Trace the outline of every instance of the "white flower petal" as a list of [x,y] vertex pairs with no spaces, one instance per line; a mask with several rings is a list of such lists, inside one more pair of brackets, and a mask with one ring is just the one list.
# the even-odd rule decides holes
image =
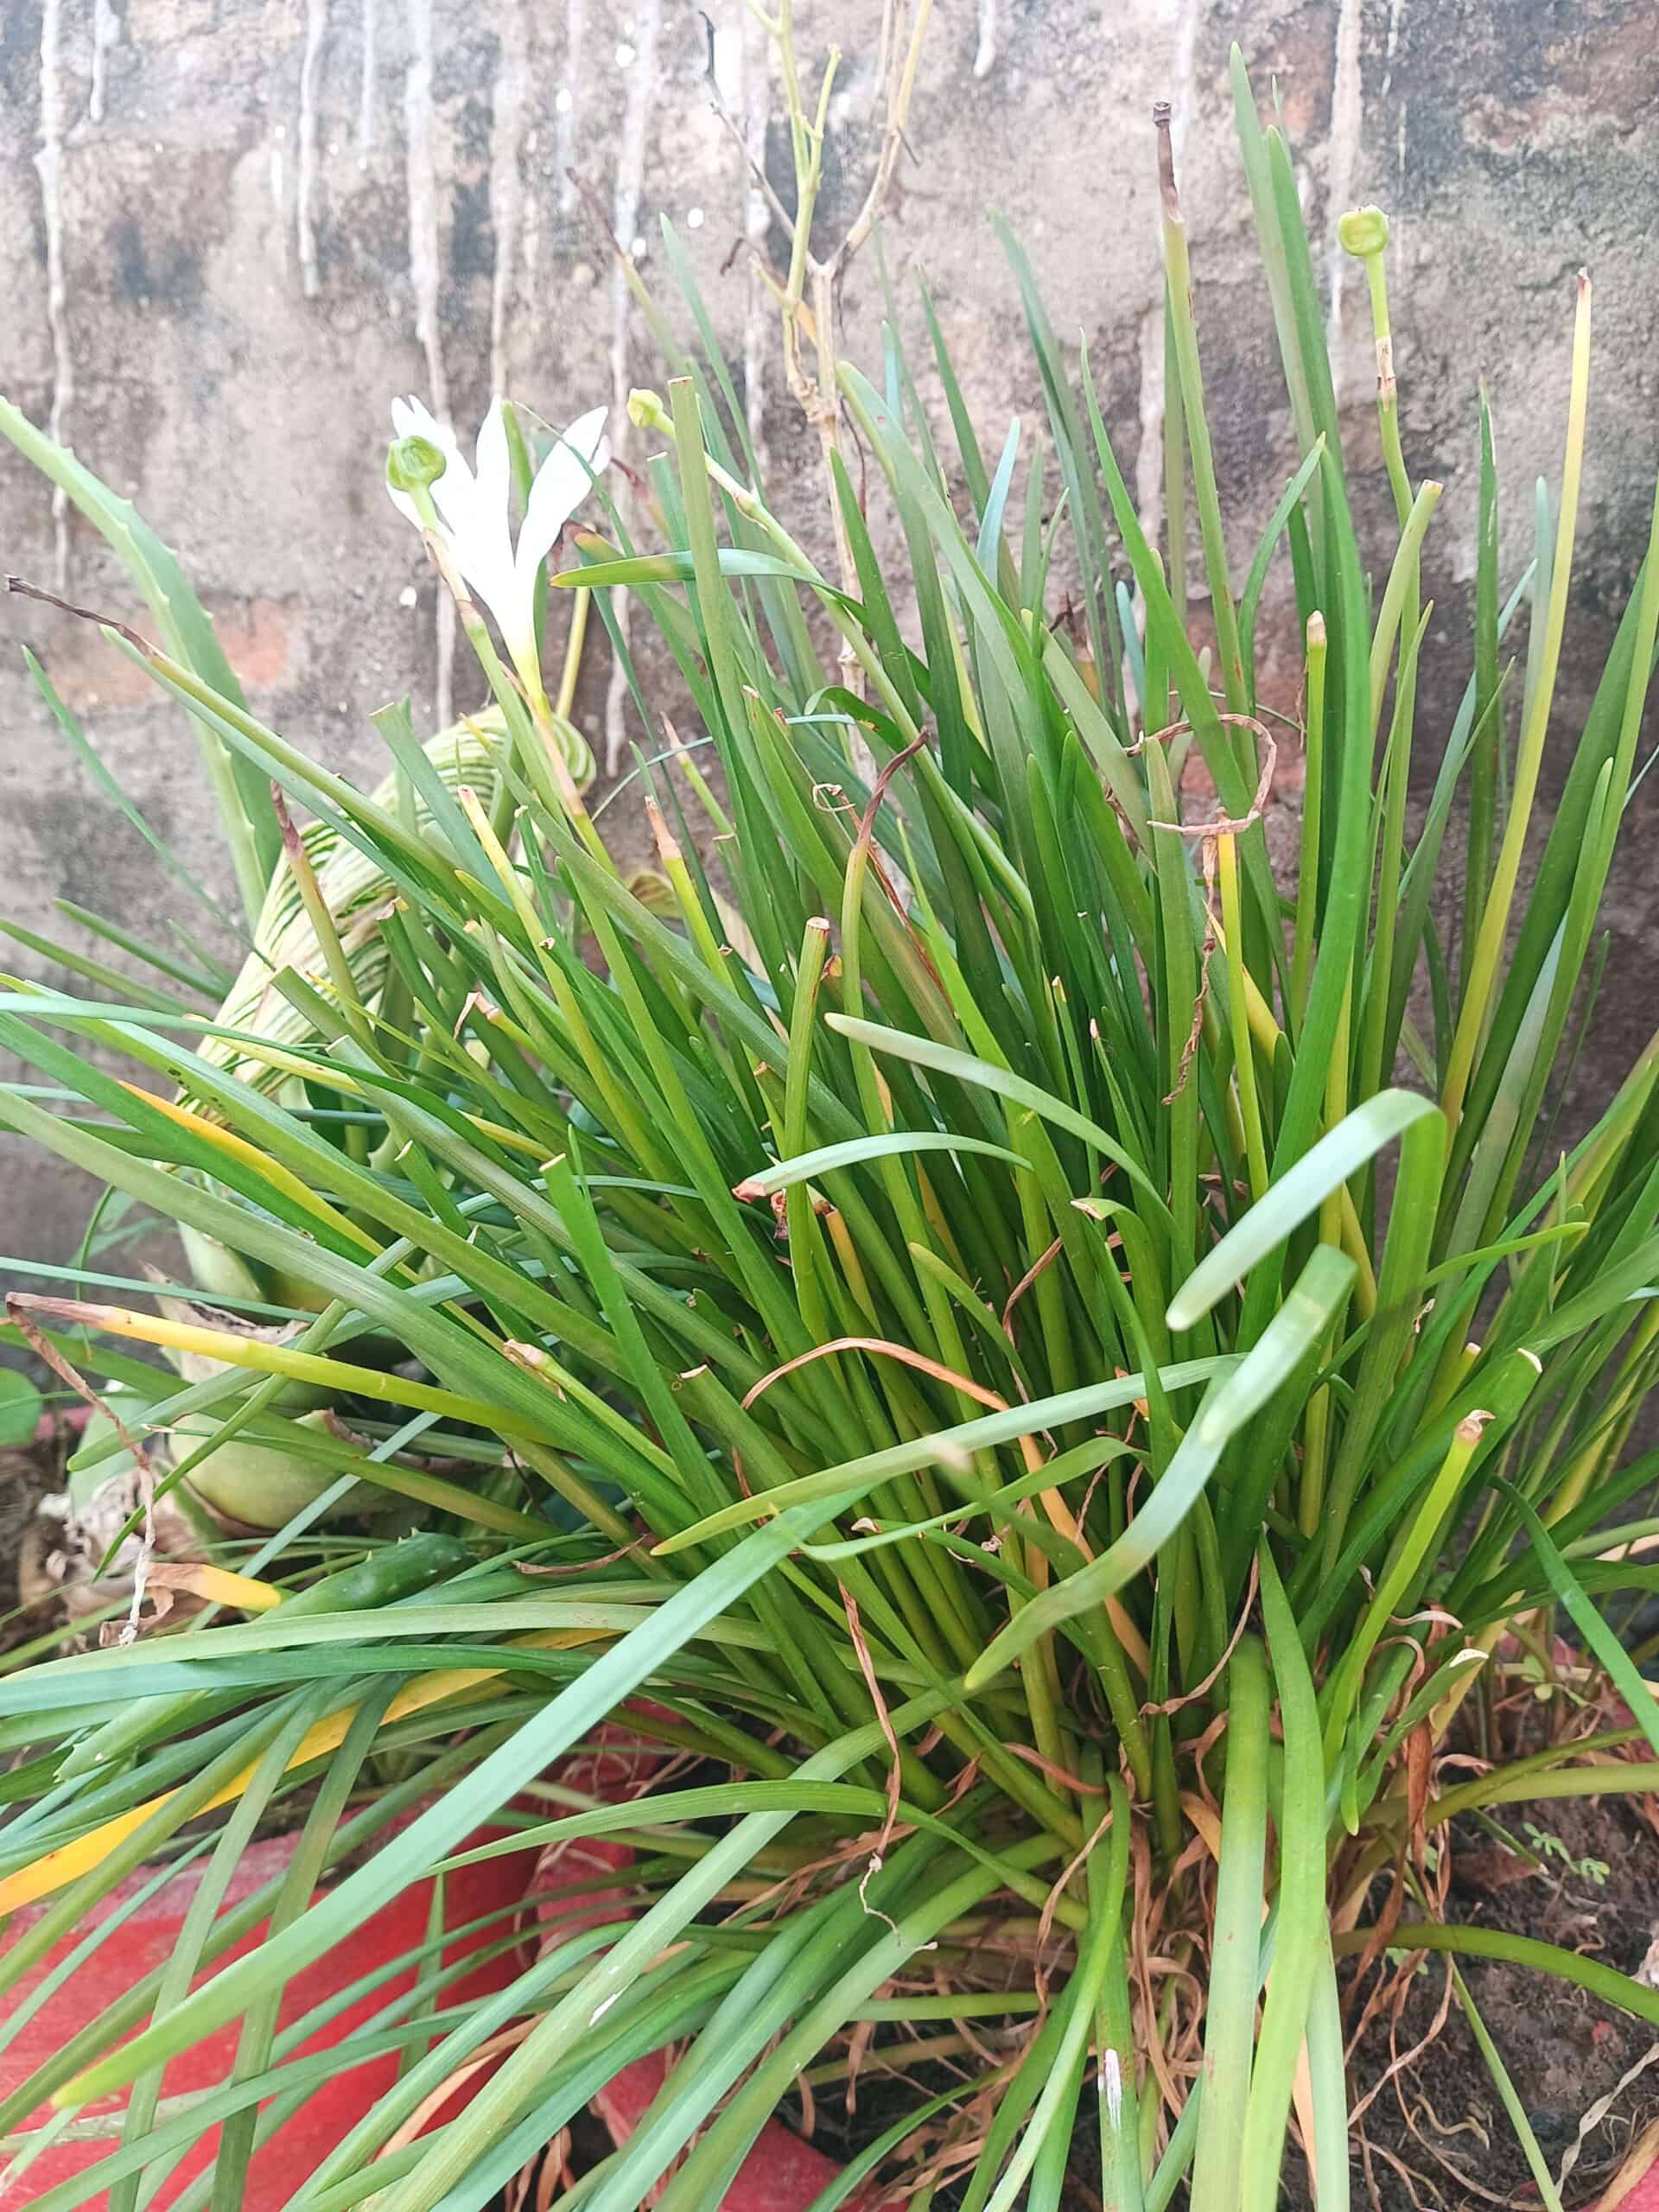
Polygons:
[[419,531],[424,526],[413,500],[409,494],[395,488],[389,482],[386,487],[391,499],[400,514]]
[[472,470],[457,446],[447,448],[447,466],[432,486],[434,500],[448,528],[465,531],[470,526],[477,505],[475,480]]
[[394,398],[391,408],[394,428],[399,437],[416,435],[424,437],[447,454],[454,452],[456,443],[453,432],[439,423],[418,397]]
[[604,430],[607,410],[602,406],[588,411],[567,429],[543,461],[533,483],[517,552],[516,565],[521,579],[527,574],[531,582],[564,525],[587,496],[597,474],[608,464],[610,454]]
[[[505,636],[515,630],[517,591],[507,493],[505,484],[495,493],[486,476],[477,477],[458,453],[434,488],[434,497],[443,523],[450,554],[475,597],[493,614]],[[480,440],[487,468],[491,460],[488,441]]]
[[[511,528],[512,461],[503,403],[493,401],[474,442],[475,469],[464,455],[452,429],[440,423],[421,400],[412,395],[392,400],[391,418],[397,436],[425,438],[444,455],[445,467],[430,489],[449,556],[477,599],[490,611],[521,674],[535,656],[534,596],[537,573],[556,538],[610,459],[604,406],[588,411],[562,435],[543,463],[532,486],[525,521],[515,551]],[[410,495],[387,488],[399,512],[418,527],[421,518]]]
[[514,626],[518,592],[507,518],[504,512],[493,517],[475,511],[467,513],[458,526],[449,526],[447,534],[451,554],[476,598],[490,610],[505,635]]
[[596,470],[604,464],[595,458],[601,445],[606,442],[605,430],[608,415],[607,406],[601,404],[587,411],[569,426],[559,442],[584,457]]
[[477,482],[480,502],[505,512],[510,500],[512,484],[511,460],[503,403],[499,397],[492,402],[475,442]]
[[513,565],[507,486],[502,479],[498,488],[490,480],[495,470],[490,440],[481,432],[477,446],[486,470],[477,477],[458,448],[451,454],[447,468],[432,490],[454,560],[476,595],[499,616],[503,596],[510,600],[512,589]]

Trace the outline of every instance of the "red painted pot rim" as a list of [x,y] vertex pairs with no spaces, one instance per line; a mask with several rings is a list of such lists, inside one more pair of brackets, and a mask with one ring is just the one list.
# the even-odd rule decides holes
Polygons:
[[[804,2212],[843,2175],[843,2166],[774,2117],[768,2119],[719,2205],[709,2212]],[[607,1802],[620,1803],[643,1793],[668,1756],[656,1745],[609,1723],[553,1770],[562,1782]],[[667,2058],[655,2054],[626,2067],[590,2102],[619,2146],[626,2141],[654,2100],[668,2072]],[[624,1873],[634,1857],[630,1847],[601,1839],[581,1839],[563,1846],[550,1846],[518,1878],[526,1900],[542,1885],[551,1864]],[[595,1910],[627,1896],[620,1882],[615,1890],[564,1903],[550,1901],[535,1908],[544,1942],[553,1931],[574,1932],[594,1918]],[[245,1860],[240,1887],[248,1892],[279,1868],[293,1848],[294,1837],[280,1835],[255,1844]],[[346,1938],[333,1955],[336,1970],[359,1951],[375,1951],[372,1922]],[[846,2199],[846,2212],[893,2212],[895,2199],[865,2190]],[[141,1867],[111,1901],[115,1904],[143,1885],[153,1870]],[[360,2116],[354,2107],[343,2113],[340,2133]],[[473,2093],[458,2083],[456,2108]],[[120,1958],[117,1950],[104,1959],[106,1969]],[[1630,2204],[1627,2212],[1649,2212],[1649,2207]]]
[[[1596,2207],[1596,2212],[1659,2212],[1659,2143],[1653,2140],[1655,2131],[1651,2128],[1639,2140]],[[1625,2178],[1632,2164],[1643,2154],[1650,2161],[1630,2181]]]
[[[23,2019],[0,2056],[0,2093],[10,2097],[89,2019],[122,1999],[136,1981],[167,1962],[208,1868],[200,1859],[193,1864],[150,1863],[135,1869],[24,1974],[12,1995],[13,2010],[44,1983],[97,1923],[120,1913],[120,1934],[86,1958]],[[290,2021],[333,1999],[373,1967],[396,1967],[391,1980],[359,1996],[316,2026],[300,2049],[314,2053],[342,2048],[357,2021],[372,2014],[397,1986],[413,1987],[416,1967],[395,1963],[407,1948],[427,1939],[435,1878],[429,1874],[413,1882],[295,1979],[283,1995]],[[396,2077],[395,2055],[341,2063],[253,2154],[244,2203],[249,2212],[281,2212],[296,2179],[334,2148]],[[493,1994],[529,1961],[534,1936],[524,1905],[536,1855],[531,1848],[477,1861],[447,1878],[442,1898],[446,1961],[457,1965],[498,1931],[514,1935],[514,1945],[454,1985],[457,1991]],[[23,2177],[0,2190],[0,2212],[22,2212],[43,2190],[83,2177],[119,2145],[113,2138],[46,2145]],[[200,2037],[169,2065],[168,2084],[183,2091],[210,2091],[227,2076],[235,2061],[241,2029],[234,2020]],[[297,1831],[259,1838],[241,1855],[222,1903],[238,1905],[287,1870],[299,1839]],[[199,2133],[158,2184],[158,2212],[190,2185],[212,2155],[218,2124]],[[488,2063],[459,2094],[431,2105],[419,2133],[454,2115],[493,2069]],[[269,1924],[264,1922],[197,1976],[196,1986],[250,1949]],[[19,1909],[7,1933],[15,1939],[51,1908],[44,1900]],[[512,1839],[513,1830],[485,1824],[470,1840],[480,1843]],[[99,2114],[119,2113],[127,2094],[118,2090],[96,2104]],[[43,2125],[50,2112],[44,2105],[22,2118],[26,2129]],[[99,2189],[86,2202],[107,2206],[109,2190]],[[493,1926],[475,1930],[468,1923],[489,1915]]]
[[[843,2166],[774,2117],[767,2120],[717,2209],[709,2212],[804,2212],[844,2173]],[[664,1763],[665,1754],[654,1744],[613,1724],[605,1724],[583,1749],[559,1764],[559,1779],[608,1802],[620,1803],[644,1794],[651,1776]],[[590,2102],[620,2148],[632,2136],[669,2073],[667,2058],[655,2054],[626,2065]],[[537,1863],[534,1885],[541,1887],[553,1864],[624,1873],[634,1857],[631,1847],[601,1839],[580,1839],[566,1845],[549,1845]],[[568,1904],[555,1900],[537,1909],[545,1942],[553,1933],[575,1933],[627,1892],[621,1884]],[[845,2212],[893,2212],[893,2199],[866,2190],[846,2199]]]

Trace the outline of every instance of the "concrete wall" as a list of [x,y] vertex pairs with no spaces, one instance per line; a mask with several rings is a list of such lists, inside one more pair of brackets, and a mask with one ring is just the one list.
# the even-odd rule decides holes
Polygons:
[[[421,548],[379,488],[388,397],[415,390],[470,425],[499,388],[560,419],[658,374],[651,342],[613,270],[598,208],[658,275],[658,217],[669,215],[690,251],[791,513],[810,514],[815,454],[777,370],[773,321],[751,258],[779,245],[741,147],[710,107],[709,67],[753,153],[785,182],[764,37],[734,1],[615,0],[0,0],[0,386],[137,504],[194,575],[260,714],[350,773],[378,773],[369,711],[409,689],[422,720],[474,688],[449,648]],[[1039,423],[1041,397],[988,213],[1004,211],[1026,241],[1059,326],[1086,328],[1125,465],[1155,505],[1161,411],[1159,251],[1150,104],[1174,102],[1208,381],[1241,565],[1282,482],[1290,442],[1230,121],[1226,51],[1236,36],[1300,147],[1310,224],[1330,280],[1362,519],[1383,524],[1363,288],[1334,249],[1336,213],[1369,198],[1394,212],[1396,350],[1412,467],[1447,485],[1427,563],[1449,689],[1466,667],[1478,375],[1490,382],[1509,491],[1505,543],[1521,559],[1533,475],[1557,475],[1575,270],[1588,262],[1598,285],[1592,437],[1561,721],[1567,735],[1644,538],[1653,467],[1659,306],[1650,255],[1659,204],[1659,0],[938,0],[885,244],[902,296],[923,270],[992,439],[1014,410]],[[15,645],[30,639],[156,826],[219,888],[226,882],[193,743],[177,719],[86,630],[13,600],[0,613],[0,866],[5,911],[40,926],[60,893],[156,932],[180,903],[137,840],[56,745]],[[798,0],[804,49],[843,47],[823,217],[832,228],[858,201],[872,152],[880,0]],[[8,449],[0,458],[3,566],[105,607],[131,607],[115,563]],[[1612,902],[1615,980],[1596,1058],[1613,1069],[1654,1024],[1651,836],[1639,824]],[[85,1211],[85,1186],[10,1153],[0,1250],[61,1251]],[[846,353],[872,359],[880,286],[868,254],[845,288]],[[597,750],[617,720],[596,652],[579,704]]]

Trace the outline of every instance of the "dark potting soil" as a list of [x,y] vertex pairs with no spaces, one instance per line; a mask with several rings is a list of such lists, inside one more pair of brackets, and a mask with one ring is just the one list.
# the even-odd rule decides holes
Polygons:
[[62,1488],[67,1442],[67,1436],[36,1440],[16,1447],[0,1450],[0,1651],[23,1642],[49,1623],[49,1609],[42,1608],[14,1618],[19,1601],[19,1567],[25,1541],[29,1540],[41,1500]]
[[[1611,1796],[1495,1808],[1505,1833],[1544,1862],[1536,1871],[1471,1821],[1454,1823],[1449,1918],[1541,1939],[1635,1974],[1659,1935],[1659,1838],[1652,1802]],[[1637,2135],[1659,2115],[1659,2040],[1651,2026],[1551,1977],[1497,1961],[1466,1960],[1460,1966],[1468,1992],[1512,2080],[1553,2175],[1577,2145],[1579,2153],[1561,2194],[1568,2208],[1595,2202]],[[1440,2034],[1377,2094],[1359,2125],[1373,2148],[1368,2176],[1363,2147],[1357,2146],[1353,2202],[1384,2212],[1411,2212],[1417,2206],[1467,2212],[1482,2204],[1535,2205],[1541,2201],[1477,2043],[1454,1997]],[[1432,1955],[1419,1968],[1392,2042],[1404,2054],[1432,2031],[1446,1986],[1446,1959]],[[1360,2096],[1390,2065],[1390,2030],[1382,2020],[1370,2026],[1352,2059],[1350,2075]],[[1297,2202],[1306,2203],[1306,2170],[1293,2153]],[[1605,2116],[1586,2117],[1610,2099]]]
[[[1522,2211],[1541,2201],[1472,2032],[1454,1996],[1441,2018],[1450,1961],[1440,1954],[1419,1964],[1397,2018],[1381,2016],[1368,2026],[1350,2061],[1351,2098],[1356,2104],[1403,2057],[1361,2115],[1352,2148],[1351,2196],[1358,2212],[1474,2212],[1494,2204]],[[1538,1938],[1635,1974],[1659,1935],[1659,1808],[1650,1822],[1641,1801],[1613,1797],[1499,1808],[1500,1826],[1522,1849],[1512,1854],[1489,1829],[1471,1820],[1453,1824],[1448,1918]],[[1553,1978],[1493,1961],[1459,1961],[1465,1985],[1516,2090],[1554,2176],[1577,2143],[1578,2154],[1561,2193],[1568,2209],[1595,2203],[1636,2137],[1659,2116],[1659,2039],[1652,2028]],[[810,2139],[830,2156],[847,2158],[874,2140],[925,2095],[949,2086],[943,2068],[917,2069],[902,2081],[869,2067],[862,2072],[853,2115],[836,2087],[819,2094]],[[1092,2101],[1084,2101],[1063,2212],[1100,2212],[1098,2142]],[[1294,2144],[1287,2155],[1281,2199],[1287,2212],[1313,2212],[1306,2164]],[[959,2202],[961,2183],[935,2198],[939,2212]],[[801,2111],[791,2100],[779,2116],[798,2127]],[[1586,2120],[1605,2100],[1605,2114]]]

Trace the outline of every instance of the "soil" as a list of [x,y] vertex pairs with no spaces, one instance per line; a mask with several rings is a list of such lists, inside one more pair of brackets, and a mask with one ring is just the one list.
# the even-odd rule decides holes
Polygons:
[[[1356,2132],[1351,2179],[1355,2212],[1482,2212],[1489,2206],[1526,2208],[1541,2202],[1472,2031],[1449,1989],[1447,1958],[1427,1957],[1412,1975],[1397,2018],[1382,2013],[1366,2028],[1351,2056],[1350,2076],[1355,2104],[1375,2088]],[[1447,1917],[1542,1939],[1634,1974],[1659,1936],[1659,1820],[1647,1818],[1642,1800],[1552,1801],[1501,1808],[1503,1829],[1521,1848],[1514,1853],[1474,1820],[1454,1823]],[[1560,2195],[1568,2210],[1596,2204],[1637,2136],[1659,2117],[1659,2040],[1646,2024],[1546,1977],[1499,1962],[1461,1961],[1465,1985],[1507,2070],[1554,2177],[1578,2146]],[[867,2071],[852,2117],[833,2093],[819,2099],[811,2139],[831,2155],[849,2156],[887,2129],[918,2096],[948,2086],[942,2069],[900,2080]],[[1078,2131],[1063,2212],[1101,2212],[1097,2145],[1091,2110]],[[1294,2145],[1287,2158],[1281,2198],[1287,2212],[1313,2212],[1306,2164]],[[958,2202],[961,2185],[939,2191],[938,2212]]]
[[[1544,1859],[1535,1871],[1472,1822],[1454,1823],[1449,1917],[1542,1939],[1636,1974],[1659,1934],[1659,1849],[1649,1801],[1611,1797],[1502,1808],[1506,1834]],[[1468,1960],[1461,1967],[1469,1993],[1508,2071],[1554,2175],[1577,2145],[1578,2154],[1561,2193],[1568,2208],[1594,2203],[1642,2130],[1659,2116],[1659,2044],[1651,2027],[1549,1978],[1498,1962]],[[1378,2212],[1536,2204],[1541,2201],[1472,2032],[1454,1999],[1438,2034],[1433,2033],[1447,1985],[1447,1961],[1432,1956],[1419,1968],[1391,2043],[1400,2055],[1433,2037],[1381,2091],[1361,2119],[1353,2200]],[[1351,2079],[1374,2084],[1390,2065],[1390,2029],[1374,2021],[1353,2056]],[[1293,2158],[1297,2202],[1308,2202],[1301,2160]]]
[[62,1487],[67,1445],[56,1433],[22,1446],[0,1451],[0,1651],[25,1640],[41,1625],[31,1612],[19,1614],[19,1566],[25,1541],[41,1499]]

